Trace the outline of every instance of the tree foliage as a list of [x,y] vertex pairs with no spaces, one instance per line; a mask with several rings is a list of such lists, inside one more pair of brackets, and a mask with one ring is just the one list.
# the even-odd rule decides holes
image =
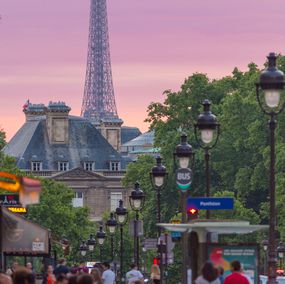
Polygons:
[[[210,166],[212,195],[221,196],[235,196],[235,210],[213,212],[212,218],[227,218],[239,220],[247,220],[254,224],[268,223],[269,151],[269,139],[268,118],[261,112],[256,99],[255,84],[261,71],[256,64],[250,63],[246,71],[240,71],[237,67],[233,70],[232,74],[221,79],[211,80],[204,74],[196,73],[185,79],[179,91],[166,90],[164,94],[165,98],[163,102],[152,102],[147,109],[148,115],[145,121],[150,124],[150,128],[155,130],[155,147],[160,147],[163,158],[169,172],[168,186],[163,190],[162,209],[164,213],[164,221],[169,221],[179,207],[179,195],[174,182],[172,153],[179,142],[182,131],[187,133],[189,142],[193,147],[196,153],[193,182],[190,192],[190,196],[205,196],[205,185],[204,152],[198,146],[194,134],[194,125],[199,114],[202,110],[202,101],[207,98],[212,102],[211,110],[216,115],[221,126],[221,132],[219,140],[215,148],[211,150]],[[149,234],[156,228],[152,220],[155,213],[155,195],[149,181],[149,172],[155,163],[153,158],[147,157],[140,157],[135,164],[131,164],[128,168],[125,180],[126,184],[137,180],[141,181],[142,187],[148,195],[146,208],[143,213],[146,221],[146,228],[150,229]],[[285,111],[278,116],[278,126],[276,132],[276,180],[278,219],[278,228],[283,238],[285,238],[284,224],[284,183],[285,145],[284,141],[285,135]],[[285,57],[280,56],[278,60],[278,66],[281,70],[285,71]]]

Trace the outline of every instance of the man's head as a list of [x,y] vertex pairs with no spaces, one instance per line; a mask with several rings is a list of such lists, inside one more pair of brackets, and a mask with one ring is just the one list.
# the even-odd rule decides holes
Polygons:
[[32,270],[32,263],[31,262],[27,262],[26,264],[26,268],[30,270]]
[[235,260],[231,262],[231,270],[234,272],[240,272],[241,270],[241,265],[240,261],[236,260]]
[[110,269],[110,264],[107,262],[103,262],[103,264],[102,265],[104,270],[106,270]]
[[63,258],[62,257],[59,261],[60,266],[61,265],[65,265],[66,264],[66,260]]
[[131,265],[130,263],[130,267],[133,271],[133,269],[137,269],[137,265],[133,263]]

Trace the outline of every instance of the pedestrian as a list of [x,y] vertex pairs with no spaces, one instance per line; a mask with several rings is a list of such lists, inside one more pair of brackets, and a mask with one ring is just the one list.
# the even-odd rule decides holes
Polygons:
[[78,277],[77,282],[77,284],[94,284],[94,281],[92,276],[90,275],[85,273],[81,273]]
[[66,260],[63,258],[59,260],[59,264],[58,265],[54,271],[54,273],[56,277],[61,274],[62,274],[66,275],[69,271],[69,270],[66,264]]
[[19,268],[14,272],[12,276],[13,284],[36,284],[35,277],[32,272],[23,267],[24,268]]
[[33,269],[32,263],[31,262],[27,262],[26,264],[26,268],[36,276],[36,274],[34,270]]
[[68,284],[68,279],[65,274],[59,274],[58,276],[57,274],[56,280],[56,284]]
[[114,284],[115,282],[115,274],[110,268],[110,264],[107,262],[105,262],[101,265],[103,266],[103,270],[104,270],[102,275],[102,279],[104,284]]
[[44,283],[49,284],[55,284],[56,282],[56,278],[53,272],[53,270],[54,270],[52,265],[48,265],[47,270],[47,272]]
[[220,280],[218,278],[218,273],[217,271],[211,262],[206,262],[203,267],[201,275],[195,280],[195,284],[220,284]]
[[152,281],[153,284],[160,284],[161,282],[160,278],[161,279],[160,269],[158,265],[153,264],[151,268],[151,273],[150,277]]
[[7,275],[12,276],[13,273],[18,269],[19,265],[17,261],[13,261],[10,269],[9,267],[6,272]]
[[241,273],[241,263],[237,260],[235,260],[231,262],[231,269],[232,273],[225,278],[224,283],[225,284],[250,284],[246,277]]
[[131,264],[130,267],[131,270],[126,273],[126,276],[127,284],[132,284],[137,280],[144,280],[143,277],[142,273],[138,270],[138,268],[136,264]]
[[101,277],[101,273],[98,268],[93,268],[91,271],[91,276],[92,276],[94,280],[94,284],[103,284],[103,281]]
[[88,273],[89,271],[89,270],[84,261],[81,261],[78,267],[77,268],[78,273]]
[[224,284],[224,271],[223,267],[218,267],[218,276],[221,284]]

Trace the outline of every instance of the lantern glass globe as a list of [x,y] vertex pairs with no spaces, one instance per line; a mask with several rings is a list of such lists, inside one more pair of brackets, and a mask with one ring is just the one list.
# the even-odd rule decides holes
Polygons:
[[278,90],[266,90],[265,93],[265,101],[267,105],[269,108],[273,108],[278,107],[278,106],[280,102],[280,91]]
[[134,199],[133,201],[133,205],[135,209],[140,209],[141,207],[141,199]]
[[112,234],[116,233],[115,232],[115,228],[117,227],[113,226],[109,226],[109,232]]
[[94,249],[94,245],[88,245],[88,247],[89,251],[93,251]]
[[188,168],[190,159],[189,157],[179,157],[179,167],[182,168]]
[[201,131],[201,140],[206,144],[208,144],[212,142],[213,138],[214,131],[211,129],[204,129],[202,130]]
[[103,245],[104,243],[104,238],[98,238],[98,241],[99,245]]
[[154,182],[157,187],[161,187],[163,185],[164,181],[164,177],[160,176],[156,176],[155,178],[154,176]]
[[126,216],[124,215],[118,215],[118,221],[121,225],[122,224],[125,222]]

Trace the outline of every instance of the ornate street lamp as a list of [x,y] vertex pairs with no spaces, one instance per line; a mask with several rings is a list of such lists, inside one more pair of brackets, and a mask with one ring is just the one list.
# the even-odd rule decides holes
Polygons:
[[[205,165],[205,175],[206,193],[206,197],[210,197],[210,181],[209,164],[209,160],[210,156],[209,151],[210,149],[214,148],[218,140],[220,132],[220,126],[215,115],[209,110],[211,105],[210,101],[206,99],[203,103],[204,110],[198,117],[197,123],[195,125],[195,137],[198,144],[200,148],[204,149]],[[206,218],[210,220],[210,212],[208,209],[206,212]]]
[[110,214],[110,218],[108,219],[106,223],[106,227],[108,228],[110,234],[111,240],[111,258],[113,262],[114,256],[114,237],[115,231],[117,224],[117,222],[115,218],[114,219],[114,214],[112,211]]
[[106,236],[106,234],[103,230],[103,226],[101,225],[99,228],[99,229],[96,234],[96,237],[99,245],[100,253],[100,262],[102,262],[102,247],[103,247]]
[[79,250],[82,256],[86,256],[87,250],[88,252],[88,247],[85,241],[83,240],[82,240],[80,245]]
[[95,246],[96,244],[96,240],[93,236],[93,234],[90,234],[90,236],[88,240],[87,241],[88,250],[90,251],[94,251]]
[[126,208],[125,208],[123,204],[123,200],[119,200],[119,205],[116,209],[116,217],[117,221],[120,226],[120,274],[121,282],[124,283],[123,264],[123,227],[126,223],[127,222],[128,212]]
[[[177,170],[184,169],[188,169],[188,171],[191,172],[191,169],[188,168],[193,168],[194,162],[194,153],[190,144],[188,144],[187,140],[187,136],[184,132],[181,136],[181,140],[180,144],[176,146],[175,152],[173,153],[174,161],[174,165],[176,168],[176,160],[178,160],[179,168],[181,168]],[[187,272],[189,263],[188,254],[189,250],[188,249],[188,233],[184,232],[182,236],[182,242],[183,262],[182,279],[182,283],[186,283],[187,281]],[[182,223],[187,223],[187,204],[188,192],[187,190],[185,191],[181,191],[182,213]]]
[[259,105],[262,111],[266,114],[270,116],[269,124],[270,134],[270,177],[269,181],[270,195],[270,204],[269,227],[268,265],[268,284],[275,284],[276,282],[277,254],[276,249],[276,216],[275,193],[275,130],[277,122],[276,119],[277,115],[283,110],[285,105],[284,92],[285,80],[284,73],[276,67],[276,61],[277,57],[275,53],[270,53],[268,57],[268,66],[265,70],[261,72],[258,82],[256,84],[256,94]]
[[[156,158],[156,166],[153,167],[151,172],[150,173],[150,178],[152,185],[152,187],[156,190],[157,198],[157,223],[161,223],[161,190],[165,187],[167,180],[168,173],[167,172],[166,168],[162,163],[162,158],[158,155]],[[157,225],[157,237],[159,238],[161,235],[161,227]],[[163,275],[163,271],[162,258],[160,261],[160,269],[161,275]]]
[[[161,190],[165,187],[167,180],[168,173],[167,172],[166,168],[162,163],[162,159],[159,155],[156,158],[156,166],[153,167],[151,172],[150,175],[151,182],[154,189],[156,189],[157,195],[157,223],[161,223]],[[158,227],[158,238],[161,234],[161,227]]]
[[266,274],[267,261],[268,247],[269,243],[267,239],[264,239],[261,244],[263,248],[264,252],[264,274]]
[[141,211],[144,205],[145,198],[145,194],[144,193],[140,188],[139,182],[135,182],[135,187],[132,191],[129,197],[129,202],[132,209],[136,214],[134,222],[134,259],[137,266],[139,269],[139,236],[138,232],[139,216],[139,211]]
[[175,159],[176,158],[177,158],[179,165],[180,168],[192,168],[194,159],[194,153],[190,144],[188,144],[187,140],[187,136],[184,132],[181,136],[181,142],[176,147],[176,149],[173,155],[174,155],[174,163],[176,166]]
[[280,259],[284,259],[285,253],[285,247],[283,243],[281,242],[279,242],[279,244],[277,248],[277,252],[278,256]]

